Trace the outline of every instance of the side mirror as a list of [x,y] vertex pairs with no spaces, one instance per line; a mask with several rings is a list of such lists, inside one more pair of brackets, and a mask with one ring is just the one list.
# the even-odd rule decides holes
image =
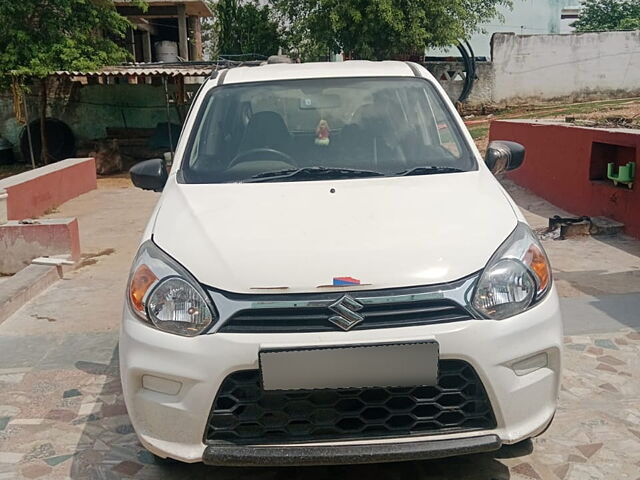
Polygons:
[[137,187],[146,190],[152,190],[158,192],[162,191],[168,179],[168,175],[165,163],[163,159],[156,158],[140,162],[133,166],[130,170],[130,174],[133,184]]
[[525,148],[519,143],[508,141],[492,141],[488,146],[485,158],[485,163],[494,175],[496,175],[508,170],[512,170],[521,166],[525,157]]

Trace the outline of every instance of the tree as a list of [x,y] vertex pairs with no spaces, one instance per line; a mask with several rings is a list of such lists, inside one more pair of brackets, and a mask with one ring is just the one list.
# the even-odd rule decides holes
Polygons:
[[214,15],[214,22],[207,27],[208,35],[211,39],[210,49],[214,59],[221,55],[237,55],[258,54],[266,56],[277,54],[282,42],[280,36],[278,24],[272,17],[271,10],[268,5],[261,5],[255,0],[244,3],[237,0],[221,0],[211,5]]
[[511,0],[296,0],[272,0],[275,9],[279,12],[282,24],[287,26],[287,36],[290,48],[301,50],[302,55],[307,57],[317,52],[334,53],[343,52],[353,58],[382,60],[422,52],[425,48],[451,45],[479,30],[479,25],[499,15],[498,6],[511,6]]
[[576,32],[620,31],[621,30],[640,30],[640,0],[585,0],[582,5],[582,9],[578,20],[572,24]]
[[[47,104],[47,78],[52,72],[60,70],[93,70],[109,64],[120,63],[128,58],[128,52],[118,44],[117,40],[123,38],[131,24],[117,13],[111,0],[1,0],[0,5],[0,23],[4,26],[0,30],[0,83],[6,85],[16,78],[22,86],[32,79],[39,84],[41,99],[41,162],[48,163],[44,123]],[[136,4],[141,5],[140,0],[135,0]]]

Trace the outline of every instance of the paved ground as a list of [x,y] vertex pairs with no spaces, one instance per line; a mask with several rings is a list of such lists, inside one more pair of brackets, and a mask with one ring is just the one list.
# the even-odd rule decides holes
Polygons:
[[[145,479],[296,479],[355,478],[488,479],[640,479],[640,327],[637,312],[640,305],[640,242],[622,238],[551,241],[545,243],[553,262],[567,320],[565,371],[558,414],[550,430],[532,443],[505,448],[495,454],[464,457],[431,462],[324,468],[254,469],[223,469],[192,465],[159,464],[139,445],[130,425],[122,399],[117,366],[117,331],[126,276],[140,233],[158,195],[128,188],[125,181],[100,182],[101,189],[65,204],[55,216],[79,216],[85,266],[71,273],[0,326],[0,478]],[[534,227],[546,222],[544,218],[559,211],[514,186],[507,184]]]

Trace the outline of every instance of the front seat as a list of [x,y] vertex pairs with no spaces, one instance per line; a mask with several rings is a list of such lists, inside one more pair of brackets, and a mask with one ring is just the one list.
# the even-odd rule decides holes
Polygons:
[[288,129],[281,115],[272,111],[262,111],[254,114],[249,121],[241,141],[238,151],[239,153],[258,148],[268,148],[280,151],[285,153],[289,153],[292,139]]
[[341,138],[347,151],[344,155],[351,168],[369,169],[379,171],[394,171],[402,168],[404,157],[395,140],[394,134],[397,127],[393,125],[387,115],[387,111],[382,110],[372,104],[367,104],[360,107],[353,116],[353,123],[345,126],[342,131]]

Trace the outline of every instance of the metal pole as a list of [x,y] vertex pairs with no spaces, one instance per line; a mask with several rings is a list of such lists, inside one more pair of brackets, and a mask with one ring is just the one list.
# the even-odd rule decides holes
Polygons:
[[166,76],[163,76],[164,89],[165,93],[166,111],[168,129],[168,133],[170,145],[171,158],[171,162],[173,162],[174,154],[174,148],[173,144],[171,123],[170,112],[170,102],[168,90],[168,81]]
[[27,135],[29,146],[32,166],[32,170],[36,168],[32,138],[30,129],[30,125],[28,109],[26,98],[26,94],[23,94],[23,105],[25,113]]

